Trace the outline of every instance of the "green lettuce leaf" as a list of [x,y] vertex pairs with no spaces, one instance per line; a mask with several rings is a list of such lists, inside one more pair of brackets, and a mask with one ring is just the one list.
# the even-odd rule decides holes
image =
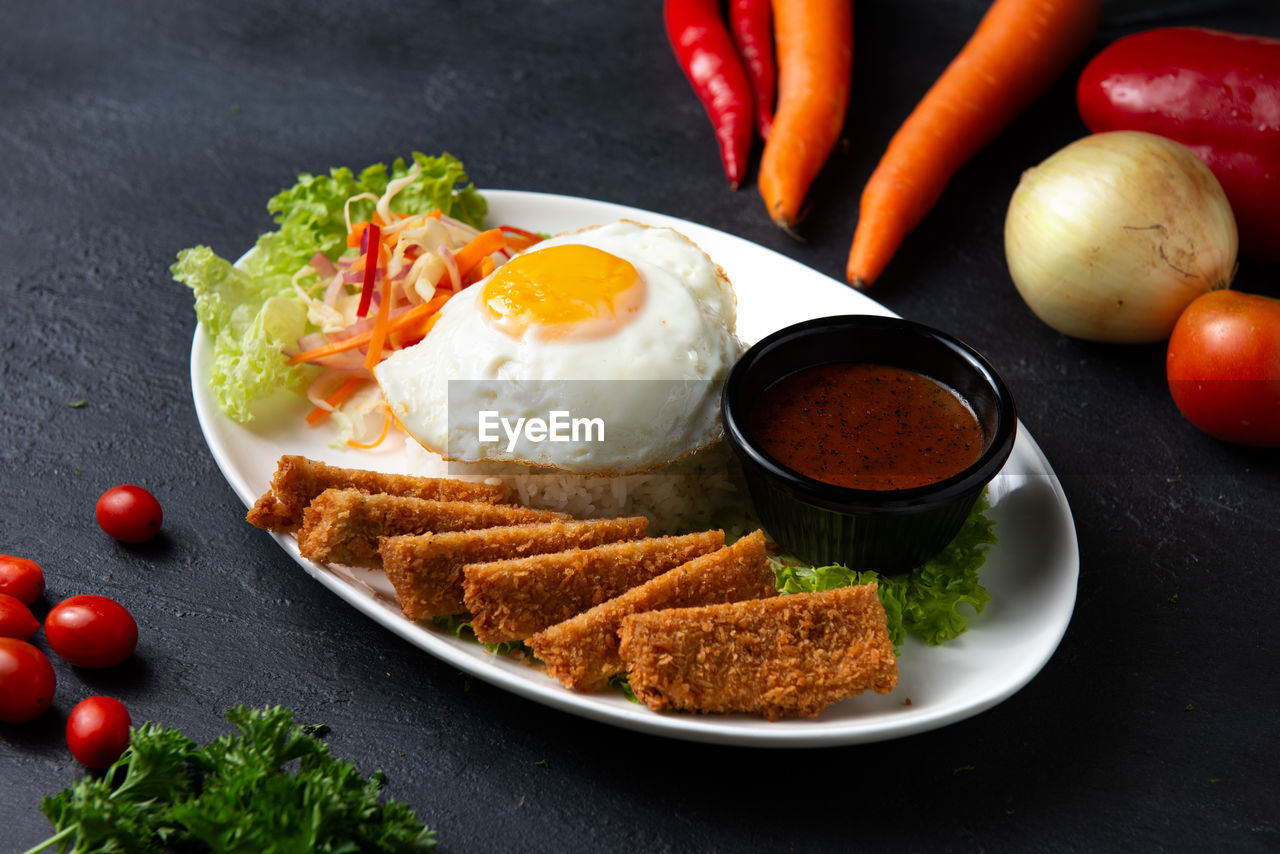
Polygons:
[[959,636],[967,629],[970,616],[960,605],[966,605],[979,614],[991,597],[979,581],[979,570],[985,562],[989,547],[995,543],[994,521],[985,515],[989,505],[984,494],[967,517],[959,532],[942,552],[921,566],[907,573],[885,577],[874,571],[857,571],[838,565],[811,567],[786,556],[771,558],[779,590],[785,593],[815,592],[839,587],[870,583],[878,583],[878,595],[885,609],[890,638],[899,647],[910,634],[931,645],[938,645]]
[[307,369],[303,366],[291,366],[282,351],[285,346],[294,344],[307,328],[306,308],[299,299],[278,293],[269,277],[256,277],[235,267],[205,245],[181,251],[171,271],[175,279],[194,290],[196,316],[213,342],[210,386],[220,410],[236,421],[245,422],[253,418],[251,403],[283,389],[294,388],[304,380]]
[[[391,181],[407,176],[414,162],[421,167],[421,174],[392,199],[393,212],[420,213],[435,209],[480,228],[486,212],[486,202],[468,181],[461,162],[447,153],[434,158],[415,151],[411,164],[397,158],[391,166],[373,164],[356,175],[346,167],[331,169],[328,175],[301,174],[294,186],[275,195],[266,205],[279,228],[260,237],[239,268],[204,245],[180,251],[170,270],[174,278],[194,291],[197,317],[214,344],[210,386],[220,410],[240,423],[253,419],[253,403],[280,391],[298,389],[314,369],[289,365],[282,351],[309,330],[305,305],[293,289],[293,276],[319,252],[335,261],[346,248],[346,200],[362,194],[382,195]],[[374,202],[365,199],[351,205],[352,222],[369,218]]]

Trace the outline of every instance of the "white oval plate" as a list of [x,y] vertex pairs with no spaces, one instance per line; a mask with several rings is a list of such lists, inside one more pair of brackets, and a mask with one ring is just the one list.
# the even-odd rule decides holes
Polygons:
[[[900,651],[900,683],[890,695],[867,694],[838,703],[816,718],[771,722],[745,715],[711,716],[653,712],[615,693],[575,694],[536,669],[487,653],[481,646],[402,616],[390,585],[381,573],[314,563],[300,556],[293,536],[273,535],[279,544],[312,577],[360,611],[413,644],[466,672],[529,699],[601,722],[679,739],[754,746],[826,746],[880,741],[930,730],[970,717],[1006,699],[1034,678],[1056,649],[1073,613],[1079,568],[1078,546],[1070,510],[1058,480],[1031,435],[1021,426],[1011,458],[988,489],[998,538],[980,575],[993,599],[960,638],[936,648],[909,639]],[[749,344],[781,327],[809,318],[844,313],[893,314],[862,294],[787,257],[734,236],[690,222],[629,207],[571,197],[514,191],[483,191],[489,205],[489,222],[553,233],[626,218],[677,229],[700,245],[726,272],[738,293],[738,334]],[[194,401],[204,436],[222,473],[248,508],[266,489],[281,454],[300,454],[337,465],[394,472],[408,470],[403,446],[369,452],[329,448],[330,434],[303,425],[304,402],[242,426],[219,414],[207,387],[211,349],[207,336],[197,327],[190,363]]]

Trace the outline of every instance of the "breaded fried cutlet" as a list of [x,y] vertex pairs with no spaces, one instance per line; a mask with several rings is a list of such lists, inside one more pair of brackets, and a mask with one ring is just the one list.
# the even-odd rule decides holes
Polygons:
[[495,504],[508,502],[508,490],[505,485],[463,481],[446,478],[418,477],[336,467],[297,455],[284,455],[280,459],[268,491],[261,496],[245,517],[248,522],[262,529],[277,532],[295,532],[302,523],[304,511],[311,501],[327,489],[355,489],[367,493],[382,493],[442,501],[469,501]]
[[522,639],[586,610],[695,557],[713,551],[723,546],[723,532],[717,530],[686,535],[641,539],[509,560],[465,565],[464,570],[464,599],[477,638],[486,644]]
[[463,531],[387,537],[380,539],[379,550],[386,575],[394,586],[397,601],[405,615],[415,619],[460,613],[465,610],[463,595],[463,567],[468,564],[557,552],[575,548],[588,548],[607,543],[641,538],[646,534],[648,519],[640,517],[631,517],[551,522]]
[[626,616],[620,629],[620,650],[634,695],[653,710],[671,709],[712,713],[743,712],[760,714],[772,721],[784,716],[815,716],[831,704],[867,690],[888,694],[898,682],[897,661],[875,584],[724,604],[654,611]]
[[693,559],[586,611],[531,636],[525,642],[546,665],[549,673],[569,688],[581,691],[593,691],[605,688],[610,678],[623,670],[623,662],[618,650],[618,629],[625,616],[646,611],[771,597],[777,594],[774,574],[767,561],[763,533],[756,531],[731,545]]
[[566,514],[514,505],[456,501],[441,501],[378,493],[370,494],[353,489],[328,489],[317,496],[306,509],[297,537],[300,553],[310,560],[374,568],[382,567],[378,546],[380,537],[443,531],[455,531],[570,519]]

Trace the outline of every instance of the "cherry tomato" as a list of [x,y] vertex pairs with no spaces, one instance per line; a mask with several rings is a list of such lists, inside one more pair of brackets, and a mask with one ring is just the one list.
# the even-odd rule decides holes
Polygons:
[[138,637],[136,621],[125,608],[110,598],[93,595],[77,595],[62,601],[51,609],[45,620],[45,635],[52,650],[73,665],[95,669],[115,666],[126,660],[135,649]]
[[96,502],[95,515],[98,523],[107,534],[120,541],[130,543],[140,543],[151,539],[160,529],[162,521],[162,509],[158,501],[151,493],[139,486],[128,484],[113,487],[105,492]]
[[25,604],[15,597],[4,593],[0,593],[0,637],[6,637],[27,640],[38,631],[40,624]]
[[1280,447],[1280,300],[1228,290],[1216,290],[1198,297],[1183,312],[1172,331],[1167,356],[1167,376],[1173,400],[1185,417],[1203,432],[1228,442],[1265,447]]
[[69,714],[66,726],[66,740],[71,753],[78,762],[90,769],[105,769],[115,762],[129,745],[132,720],[125,705],[114,698],[103,696],[91,696],[78,703]]
[[56,676],[51,664],[43,652],[28,642],[14,638],[0,637],[0,721],[11,723],[21,723],[32,719],[49,707],[56,685]]
[[0,592],[14,596],[28,606],[32,605],[44,591],[45,586],[44,575],[39,565],[29,559],[7,555],[0,555]]

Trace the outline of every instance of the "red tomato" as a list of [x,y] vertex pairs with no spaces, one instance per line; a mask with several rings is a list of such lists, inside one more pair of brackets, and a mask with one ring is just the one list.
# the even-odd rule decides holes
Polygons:
[[11,723],[21,723],[32,719],[49,707],[56,685],[56,677],[52,666],[46,656],[36,647],[26,641],[12,638],[0,637],[0,721]]
[[0,555],[0,591],[13,596],[28,606],[32,605],[44,591],[45,583],[43,573],[39,565],[29,559],[7,555]]
[[106,491],[97,501],[95,511],[97,521],[104,531],[112,537],[123,542],[138,543],[149,540],[159,531],[162,521],[162,509],[158,501],[151,493],[139,486],[126,484],[114,487]]
[[45,620],[45,631],[48,642],[53,651],[73,665],[89,668],[106,668],[120,664],[133,653],[138,637],[136,621],[125,608],[110,598],[93,595],[77,595],[62,601],[52,608]]
[[129,745],[130,737],[131,718],[125,705],[114,698],[103,696],[91,696],[78,703],[68,716],[66,727],[66,742],[74,758],[83,765],[92,769],[105,769],[115,762]]
[[0,637],[7,637],[25,640],[30,638],[38,631],[40,624],[33,615],[28,607],[20,600],[8,594],[0,593]]
[[1280,447],[1280,300],[1228,290],[1215,290],[1198,297],[1184,311],[1172,331],[1167,356],[1167,374],[1171,393],[1178,408],[1196,427],[1217,438],[1234,443],[1266,447]]

